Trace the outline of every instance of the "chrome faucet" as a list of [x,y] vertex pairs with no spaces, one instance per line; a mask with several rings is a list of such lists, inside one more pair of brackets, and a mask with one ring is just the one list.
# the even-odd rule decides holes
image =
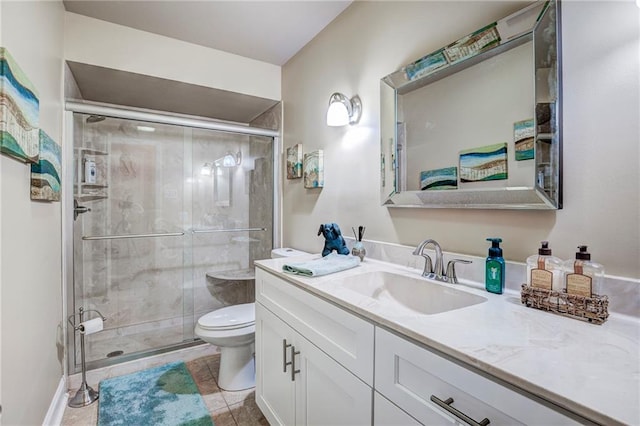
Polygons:
[[[448,262],[446,274],[444,268],[444,263],[442,249],[438,242],[432,239],[426,239],[419,244],[414,251],[413,255],[421,256],[425,258],[425,264],[422,276],[437,280],[454,284],[458,283],[458,281],[455,270],[455,263],[462,263],[469,264],[473,262],[462,259],[453,259]],[[429,245],[433,245],[435,250],[435,266],[433,263],[429,255],[424,253],[424,248]]]
[[[421,256],[425,258],[425,265],[422,276],[432,278],[441,281],[446,281],[443,265],[443,256],[441,247],[438,242],[432,239],[426,239],[420,243],[414,251],[413,255]],[[432,261],[429,255],[424,254],[424,248],[429,245],[433,245],[436,253],[435,265],[432,267]]]

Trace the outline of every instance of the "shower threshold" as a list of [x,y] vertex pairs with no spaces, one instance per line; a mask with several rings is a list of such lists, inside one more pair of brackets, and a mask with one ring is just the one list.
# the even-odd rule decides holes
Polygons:
[[[191,340],[154,349],[129,353],[124,353],[121,355],[114,356],[88,362],[86,364],[88,371],[123,363],[166,353],[186,348],[209,344],[198,339]],[[78,363],[71,374],[78,373],[82,370]]]

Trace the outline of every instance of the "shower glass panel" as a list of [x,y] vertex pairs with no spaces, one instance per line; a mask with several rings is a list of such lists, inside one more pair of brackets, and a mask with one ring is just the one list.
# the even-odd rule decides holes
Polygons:
[[[193,128],[192,135],[193,181],[192,200],[192,241],[194,304],[195,318],[220,307],[254,301],[254,283],[253,260],[267,258],[272,247],[273,199],[273,149],[272,138],[218,132]],[[216,140],[215,145],[211,144],[212,139]]]
[[[273,241],[273,138],[74,113],[74,199],[77,205],[73,229],[73,262],[74,282],[69,301],[69,313],[77,313],[79,308],[99,310],[107,319],[101,332],[85,336],[86,361],[90,369],[157,353],[196,343],[193,331],[195,322],[200,315],[222,306],[253,301],[253,260],[268,257]],[[80,367],[79,334],[70,341],[70,372],[78,372]]]

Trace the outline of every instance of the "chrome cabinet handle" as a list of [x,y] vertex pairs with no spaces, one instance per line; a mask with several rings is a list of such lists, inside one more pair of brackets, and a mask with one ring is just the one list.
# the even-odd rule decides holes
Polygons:
[[485,426],[490,424],[490,419],[486,418],[478,422],[473,419],[450,405],[455,401],[450,397],[443,401],[434,395],[430,395],[430,400],[448,412],[452,414],[459,419],[472,426]]
[[287,343],[286,339],[283,339],[283,372],[286,373],[287,367],[287,366],[292,364],[292,362],[288,362],[286,361],[287,357],[287,348],[291,347],[293,345]]
[[300,373],[300,369],[296,369],[295,362],[295,356],[301,353],[299,352],[301,351],[295,351],[295,346],[291,346],[290,350],[291,352],[291,363],[292,367],[291,372],[291,381],[295,381],[295,374]]

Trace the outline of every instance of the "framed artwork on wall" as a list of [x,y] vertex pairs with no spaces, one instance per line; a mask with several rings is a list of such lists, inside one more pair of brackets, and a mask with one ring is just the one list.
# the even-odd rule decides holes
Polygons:
[[303,159],[302,144],[296,144],[291,147],[287,148],[286,153],[286,175],[287,179],[295,179],[302,178],[303,172]]
[[37,163],[40,146],[39,119],[39,100],[37,91],[26,75],[15,61],[6,48],[0,46],[0,152],[18,160],[28,163]]
[[40,138],[39,159],[37,163],[31,164],[31,188],[30,192],[32,200],[43,201],[60,201],[61,185],[61,149],[59,145],[43,131],[39,131]]
[[323,152],[322,150],[317,150],[310,153],[304,154],[304,161],[303,165],[304,175],[304,188],[322,188],[324,185],[324,175]]

